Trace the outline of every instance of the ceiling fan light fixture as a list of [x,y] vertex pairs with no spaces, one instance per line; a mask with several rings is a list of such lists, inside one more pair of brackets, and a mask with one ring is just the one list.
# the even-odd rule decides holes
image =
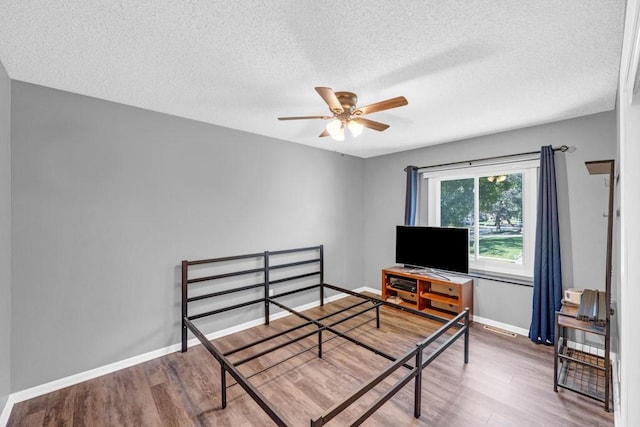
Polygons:
[[338,129],[336,133],[332,135],[332,138],[337,141],[344,141],[345,137],[345,129],[346,128],[342,127]]
[[326,129],[331,136],[334,140],[343,141],[344,139],[344,125],[340,119],[335,119],[327,124]]
[[347,126],[354,137],[358,137],[362,132],[364,128],[364,126],[356,121],[350,120]]

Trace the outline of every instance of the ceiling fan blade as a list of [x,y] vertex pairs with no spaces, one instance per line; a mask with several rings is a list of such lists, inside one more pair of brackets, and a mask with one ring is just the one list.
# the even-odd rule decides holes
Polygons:
[[315,87],[315,89],[327,104],[332,112],[339,114],[345,112],[335,93],[331,88],[325,87]]
[[362,115],[369,114],[380,111],[386,110],[403,106],[409,104],[405,97],[399,96],[362,107],[356,109],[353,113],[353,115]]
[[313,119],[329,119],[333,117],[331,116],[296,116],[292,117],[279,117],[278,120],[294,120]]
[[353,121],[371,129],[378,131],[383,131],[390,127],[389,126],[389,125],[379,122],[359,117],[355,117],[350,120]]
[[329,132],[325,129],[326,130],[323,130],[319,136],[320,137],[325,137],[330,136]]

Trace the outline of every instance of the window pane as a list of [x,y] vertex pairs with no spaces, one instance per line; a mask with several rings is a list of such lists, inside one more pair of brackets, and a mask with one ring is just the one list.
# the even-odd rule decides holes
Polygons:
[[522,263],[523,244],[522,233],[522,187],[523,178],[521,173],[515,173],[505,175],[485,176],[479,177],[479,256],[483,258],[490,258],[518,264]]
[[473,233],[474,229],[474,178],[466,179],[444,180],[440,181],[440,225],[452,227],[465,227],[469,228],[470,254],[473,255],[474,251],[473,247],[474,237]]

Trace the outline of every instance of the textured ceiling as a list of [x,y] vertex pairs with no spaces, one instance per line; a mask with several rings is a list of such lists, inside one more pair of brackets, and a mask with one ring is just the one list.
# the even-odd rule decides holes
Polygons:
[[[10,78],[352,155],[368,157],[610,110],[614,108],[623,30],[624,0],[455,0],[391,2],[387,0],[317,1],[119,0],[0,0],[0,58]],[[318,137],[327,122],[320,120],[278,122],[277,116],[328,115],[328,107],[313,89],[316,85],[359,94],[359,107],[403,94],[410,101],[407,106],[366,116],[391,126],[381,133],[368,129],[356,139],[348,135],[344,142]]]

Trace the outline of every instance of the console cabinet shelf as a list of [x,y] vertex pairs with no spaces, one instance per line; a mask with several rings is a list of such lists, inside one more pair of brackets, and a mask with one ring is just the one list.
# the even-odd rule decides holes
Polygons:
[[447,273],[443,276],[421,269],[396,266],[387,268],[382,270],[382,299],[391,302],[397,302],[396,298],[400,298],[399,304],[439,317],[449,319],[462,312],[465,308],[469,308],[469,320],[473,321],[473,280],[466,277],[457,276]]

